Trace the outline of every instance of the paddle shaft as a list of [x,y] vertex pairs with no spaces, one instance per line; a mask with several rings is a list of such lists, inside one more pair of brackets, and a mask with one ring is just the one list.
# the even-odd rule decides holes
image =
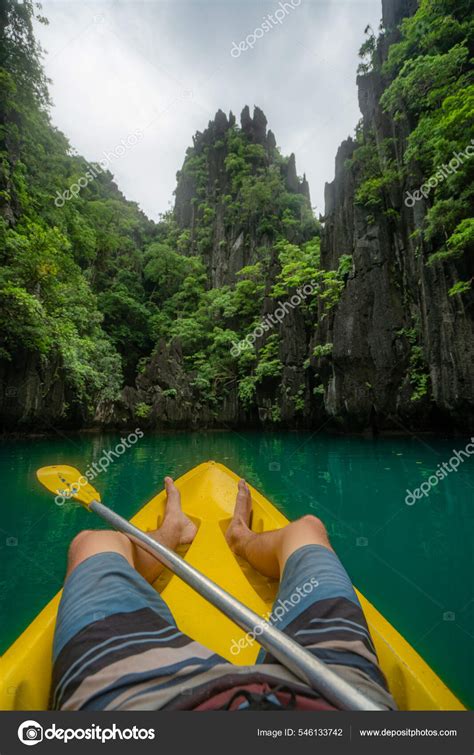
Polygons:
[[245,631],[252,632],[258,627],[263,630],[258,635],[258,642],[280,662],[330,702],[343,710],[362,710],[371,711],[383,710],[363,694],[343,679],[290,637],[263,620],[259,615],[247,607],[183,559],[177,554],[152,538],[125,519],[98,501],[94,501],[87,507],[99,516],[115,529],[125,534],[138,546],[155,557],[164,565]]

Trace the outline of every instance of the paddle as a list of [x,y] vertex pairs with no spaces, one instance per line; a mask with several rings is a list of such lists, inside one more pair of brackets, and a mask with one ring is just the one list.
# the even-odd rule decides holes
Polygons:
[[113,528],[125,534],[138,546],[153,556],[245,631],[251,633],[257,626],[263,630],[258,636],[261,645],[293,673],[338,707],[347,710],[382,710],[358,689],[353,687],[290,637],[266,622],[259,616],[171,550],[161,544],[101,503],[99,494],[79,471],[73,467],[56,465],[41,468],[37,472],[38,479],[47,489],[62,498],[75,498],[103,519]]

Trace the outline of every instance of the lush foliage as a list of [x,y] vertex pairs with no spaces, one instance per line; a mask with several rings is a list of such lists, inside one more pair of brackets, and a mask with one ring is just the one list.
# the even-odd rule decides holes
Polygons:
[[[318,295],[326,294],[337,275],[339,291],[342,278],[337,271],[328,275],[328,286],[320,268],[319,252],[320,232],[306,195],[288,190],[285,180],[286,160],[275,150],[268,150],[261,144],[253,143],[241,129],[234,125],[228,128],[223,137],[211,143],[206,139],[189,149],[179,178],[193,181],[195,221],[192,227],[178,231],[174,215],[162,219],[160,253],[145,268],[145,276],[159,283],[158,276],[164,274],[163,261],[169,259],[171,276],[163,290],[163,299],[157,289],[152,296],[160,306],[160,320],[155,323],[155,335],[179,342],[186,370],[199,401],[205,401],[217,416],[221,402],[230,391],[236,391],[243,406],[250,410],[257,402],[257,393],[262,387],[278,393],[283,367],[278,355],[280,320],[275,320],[261,329],[262,311],[274,311],[306,284],[311,288],[300,296],[298,309],[311,328]],[[224,260],[229,256],[228,238],[237,238],[247,250],[252,249],[251,263],[238,270],[233,283],[218,286],[212,279],[211,253],[215,261],[216,253]],[[273,410],[267,414],[271,421],[278,421],[278,412]],[[225,237],[216,243],[217,228]],[[311,281],[323,283],[312,291]],[[246,343],[242,349],[234,349],[240,343]],[[149,248],[157,250],[156,243]],[[180,239],[184,247],[179,249]]]
[[[38,9],[31,0],[20,4],[9,0],[5,5],[0,81],[0,95],[3,105],[0,139],[1,264],[0,281],[0,359],[15,364],[20,355],[42,360],[63,377],[72,403],[90,418],[100,401],[116,399],[123,384],[133,385],[137,375],[145,372],[152,351],[161,340],[178,342],[191,383],[199,397],[215,408],[232,385],[237,389],[245,405],[250,406],[257,386],[280,379],[281,367],[277,354],[278,328],[235,357],[231,355],[232,346],[253,333],[261,319],[265,298],[275,304],[319,275],[319,228],[305,194],[289,190],[285,181],[286,160],[277,151],[252,142],[236,125],[228,129],[222,140],[189,150],[180,176],[193,182],[195,222],[192,228],[180,226],[172,212],[155,225],[137,207],[122,196],[109,173],[77,156],[65,137],[50,123],[48,89],[41,62],[42,53],[33,36],[32,21]],[[245,246],[257,244],[252,263],[239,270],[234,284],[215,286],[208,262],[215,243],[216,217],[219,212],[225,232],[219,246],[224,257],[229,253],[226,240],[240,228]],[[64,202],[64,193],[92,170],[94,176]],[[312,296],[302,299],[302,311],[312,318],[316,299]],[[148,419],[152,406],[142,401],[135,408],[137,418]],[[217,153],[221,155],[219,180],[211,182],[211,167]],[[173,386],[164,392],[169,399],[181,399]]]
[[[474,197],[473,190],[474,168],[474,80],[472,64],[472,52],[474,40],[474,22],[472,14],[472,3],[467,0],[421,0],[418,12],[403,21],[401,42],[391,46],[384,72],[394,80],[383,94],[381,101],[386,111],[392,118],[406,123],[410,131],[404,157],[405,173],[424,177],[420,183],[431,181],[433,185],[428,198],[428,210],[421,236],[432,251],[427,264],[432,264],[445,260],[461,260],[474,252],[474,222],[470,216]],[[470,281],[464,281],[465,285],[457,287],[453,292],[460,293],[468,290]]]
[[[23,356],[47,363],[66,383],[68,397],[90,418],[101,401],[115,401],[124,385],[132,385],[149,370],[151,356],[164,342],[175,345],[196,401],[218,414],[222,401],[232,392],[249,412],[264,405],[267,420],[280,421],[279,400],[289,395],[281,340],[288,337],[286,317],[295,318],[308,343],[313,339],[318,318],[325,318],[339,301],[353,268],[351,250],[341,249],[337,270],[323,270],[320,257],[320,228],[293,163],[273,146],[257,142],[234,123],[213,138],[196,138],[177,177],[191,195],[192,221],[172,211],[155,224],[118,191],[111,174],[77,156],[65,137],[50,124],[48,90],[41,63],[41,51],[32,34],[33,2],[7,0],[2,18],[5,25],[0,55],[0,96],[3,106],[0,133],[0,359],[10,365]],[[367,74],[378,66],[386,86],[380,102],[389,118],[407,137],[381,140],[365,126],[356,130],[356,147],[350,162],[356,182],[356,203],[370,223],[383,214],[395,228],[403,211],[403,188],[416,188],[472,143],[474,88],[472,73],[473,25],[469,0],[421,0],[417,13],[403,22],[399,41],[392,45],[382,72],[375,34],[368,26],[359,73]],[[470,289],[469,257],[474,245],[474,222],[471,217],[474,159],[466,158],[429,192],[423,217],[416,232],[428,265],[450,265],[449,296],[461,297]],[[419,329],[402,333],[407,345],[407,373],[415,401],[428,394],[429,384]],[[307,389],[320,398],[325,387],[298,385],[291,387],[295,413],[304,411]],[[332,343],[319,343],[306,358],[306,368],[332,360]],[[135,417],[146,420],[153,416],[153,395],[135,405]],[[93,169],[95,176],[65,202],[54,201]],[[181,401],[180,385],[167,385],[160,393],[168,402]]]
[[84,159],[74,155],[65,137],[51,126],[48,113],[49,102],[41,62],[41,51],[35,42],[32,31],[33,2],[7,3],[0,75],[0,95],[4,107],[0,140],[1,261],[0,292],[1,357],[13,362],[19,353],[40,355],[59,368],[73,400],[89,416],[102,399],[116,399],[124,376],[133,376],[138,359],[152,347],[152,316],[157,310],[147,299],[143,270],[144,250],[154,234],[153,226],[133,203],[127,202],[114,185],[110,174],[99,170],[96,177],[75,196],[62,203],[54,200],[91,169]]

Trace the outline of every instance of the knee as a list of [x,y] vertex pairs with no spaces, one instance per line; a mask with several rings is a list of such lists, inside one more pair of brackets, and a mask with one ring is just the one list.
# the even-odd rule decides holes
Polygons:
[[309,514],[305,515],[295,522],[299,526],[307,531],[313,532],[317,535],[322,535],[327,538],[327,533],[326,528],[323,522],[317,517]]
[[70,555],[75,553],[83,547],[93,538],[96,533],[94,530],[83,530],[76,534],[72,540],[69,547],[69,553]]
[[279,556],[280,573],[282,573],[287,559],[294,552],[300,548],[307,545],[321,545],[329,549],[332,549],[325,526],[319,518],[313,515],[308,514],[293,522],[281,530],[282,534]]
[[131,546],[130,542],[126,536],[113,530],[82,530],[72,540],[69,547],[69,558],[75,560],[78,555],[87,552],[98,552],[108,549],[122,551],[123,549],[128,550]]

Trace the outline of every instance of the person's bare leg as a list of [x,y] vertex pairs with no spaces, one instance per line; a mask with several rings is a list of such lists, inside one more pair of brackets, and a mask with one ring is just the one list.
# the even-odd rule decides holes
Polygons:
[[332,549],[323,523],[316,517],[308,515],[280,529],[261,533],[255,533],[250,530],[249,524],[252,505],[250,491],[245,480],[239,480],[238,490],[233,518],[226,533],[226,538],[232,550],[238,555],[244,558],[258,571],[267,576],[274,578],[279,578],[283,572],[285,564],[290,555],[299,548],[305,545],[316,544]]
[[[167,494],[167,500],[163,522],[160,528],[146,533],[158,542],[173,550],[178,546],[191,543],[197,532],[196,525],[182,512],[180,493],[171,477],[165,477],[164,481]],[[150,583],[154,581],[163,568],[162,564],[155,558],[134,544],[134,566]]]
[[88,558],[102,552],[115,552],[125,557],[130,564],[134,567],[133,556],[133,546],[130,540],[124,535],[118,532],[110,530],[83,530],[74,537],[69,547],[66,577],[68,577],[77,566]]
[[[73,540],[69,550],[67,576],[83,561],[93,555],[104,552],[115,552],[125,557],[130,564],[149,582],[153,582],[163,568],[162,564],[156,559],[131,542],[127,536],[118,532],[105,530],[90,531],[86,530],[78,534]],[[161,527],[148,533],[152,538],[173,550],[179,545],[192,542],[196,533],[196,525],[182,512],[179,493],[171,477],[165,477],[165,484],[167,495],[167,499],[164,519]]]

